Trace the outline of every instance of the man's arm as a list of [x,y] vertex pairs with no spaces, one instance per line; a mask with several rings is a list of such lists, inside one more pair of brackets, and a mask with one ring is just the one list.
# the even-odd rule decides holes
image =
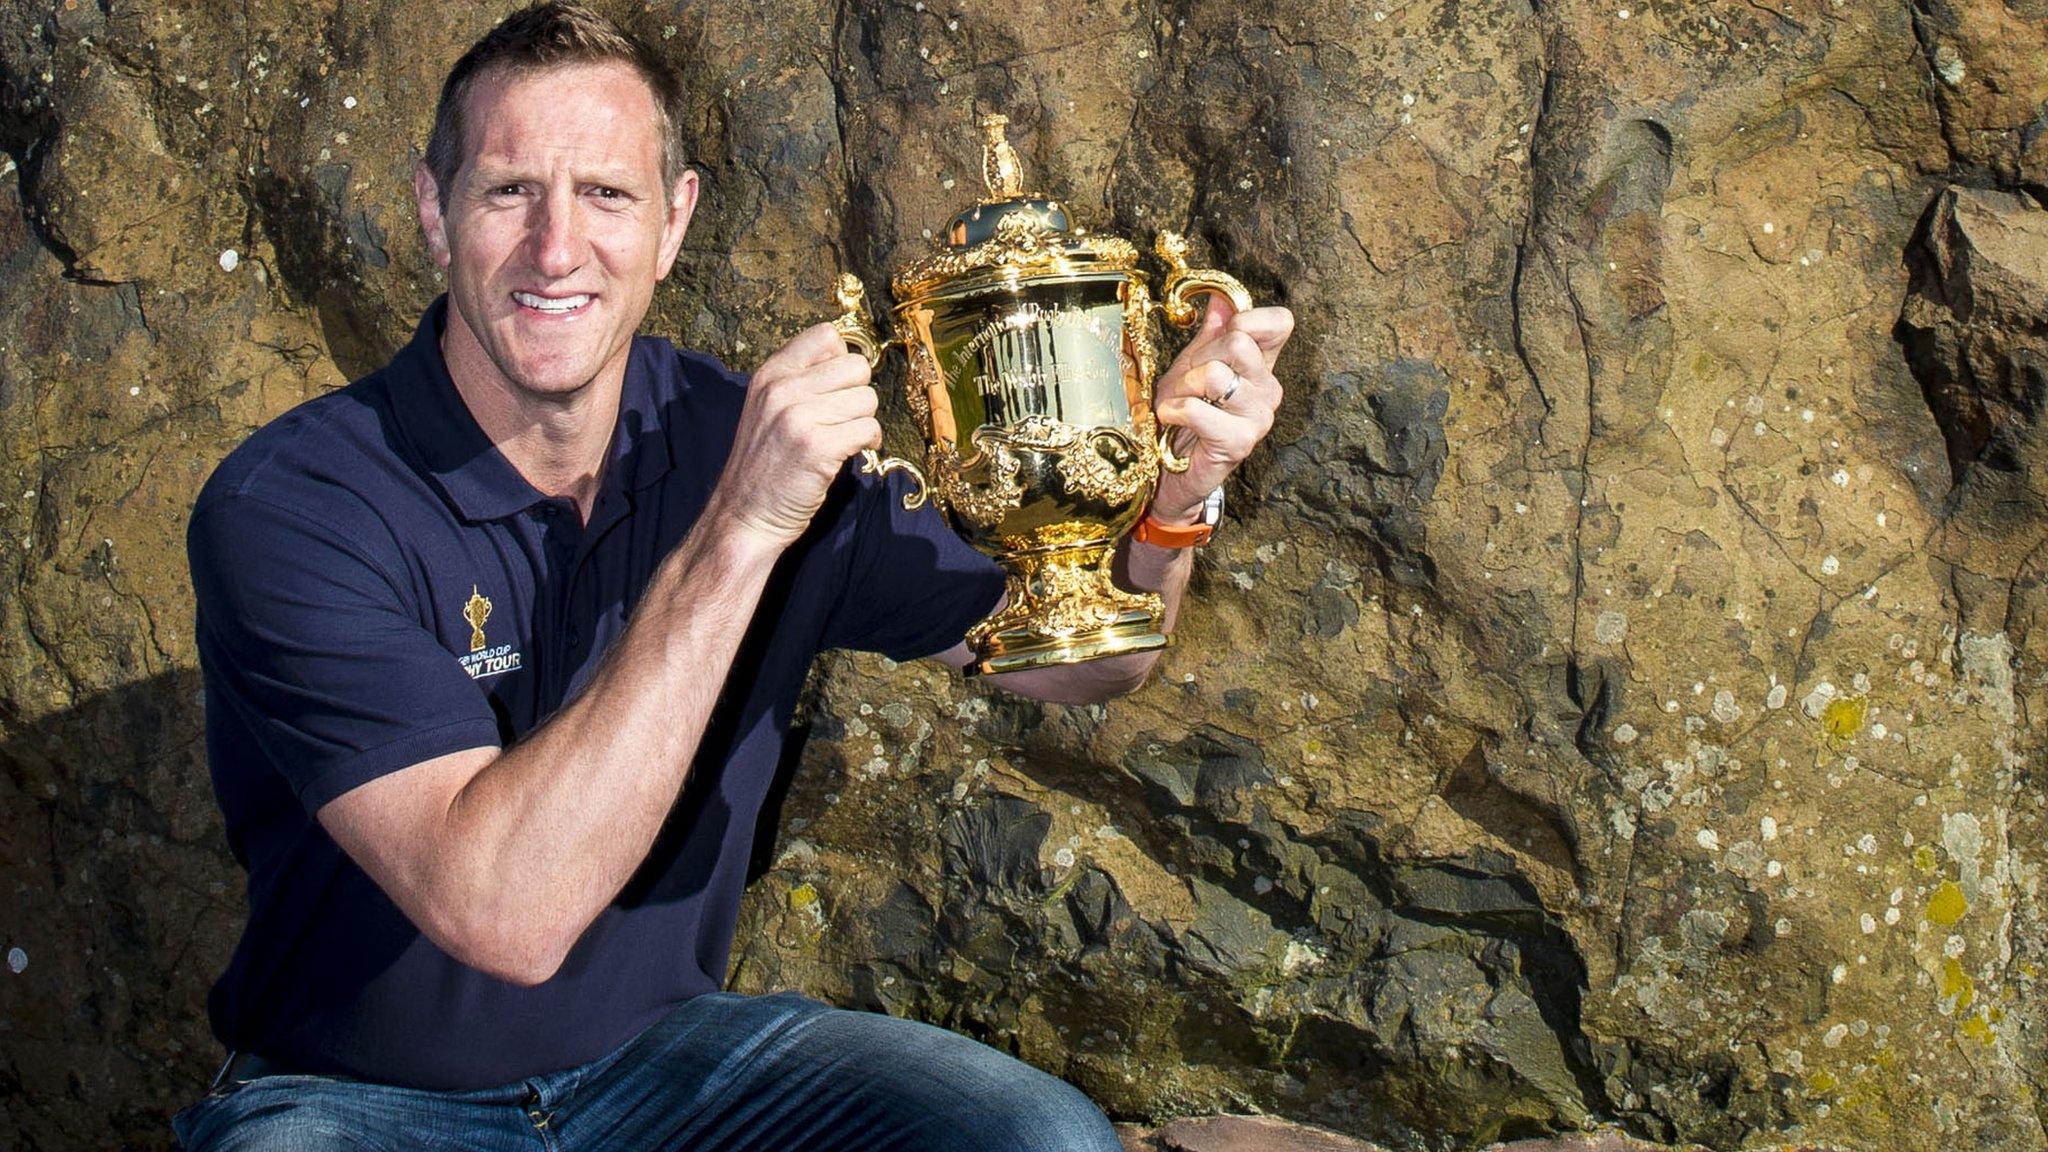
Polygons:
[[[1283,391],[1273,372],[1277,356],[1291,334],[1294,320],[1287,308],[1263,307],[1232,315],[1227,303],[1212,295],[1200,331],[1163,374],[1155,390],[1155,412],[1163,423],[1183,427],[1193,434],[1186,473],[1163,473],[1149,513],[1170,526],[1195,524],[1205,500],[1269,434]],[[1135,690],[1147,680],[1160,658],[1158,649],[1079,663],[991,675],[988,682],[1030,698],[1066,704],[1097,703]],[[1115,572],[1120,584],[1134,591],[1159,593],[1163,603],[1162,630],[1171,634],[1192,568],[1192,548],[1168,549],[1125,538],[1118,549]],[[964,642],[934,658],[956,670],[966,667],[973,658]],[[1216,402],[1228,391],[1229,401]]]
[[751,383],[727,468],[698,524],[659,568],[631,622],[581,694],[517,744],[505,749],[473,749],[428,760],[365,783],[319,808],[318,819],[339,844],[434,942],[462,962],[505,980],[530,985],[550,978],[580,936],[641,864],[677,796],[777,556],[806,528],[847,457],[882,440],[865,361],[846,352],[828,325],[806,331],[762,366]]

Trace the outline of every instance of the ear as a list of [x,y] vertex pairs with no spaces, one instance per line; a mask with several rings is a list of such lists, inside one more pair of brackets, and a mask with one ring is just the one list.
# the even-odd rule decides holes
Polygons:
[[441,204],[439,187],[427,164],[421,162],[416,165],[413,177],[413,187],[417,209],[431,258],[438,267],[445,269],[449,266],[451,258],[444,215]]
[[685,168],[673,185],[660,247],[657,279],[667,277],[677,257],[698,199],[699,181],[696,171]]

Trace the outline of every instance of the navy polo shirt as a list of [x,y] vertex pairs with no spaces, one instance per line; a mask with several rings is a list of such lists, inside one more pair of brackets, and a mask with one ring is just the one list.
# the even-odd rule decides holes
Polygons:
[[847,646],[906,660],[947,649],[999,598],[1001,571],[959,539],[929,507],[912,514],[900,508],[901,485],[843,471],[810,529],[779,561],[669,821],[638,872],[581,937],[554,978],[532,989],[501,982],[451,958],[419,931],[316,822],[319,807],[371,779],[456,750],[513,744],[573,695],[626,624],[657,565],[691,529],[726,462],[746,384],[713,359],[644,337],[632,345],[616,430],[589,524],[564,500],[543,498],[489,442],[455,391],[438,348],[446,298],[431,306],[412,341],[385,369],[288,412],[229,454],[201,492],[188,533],[212,775],[233,853],[248,871],[249,925],[208,1004],[221,1041],[304,1070],[442,1090],[491,1086],[589,1061],[619,1045],[686,998],[721,987],[757,816],[777,768],[806,671],[819,650]]

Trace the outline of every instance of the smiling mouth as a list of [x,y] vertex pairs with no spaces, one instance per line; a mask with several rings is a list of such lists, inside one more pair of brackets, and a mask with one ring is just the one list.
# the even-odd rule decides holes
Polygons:
[[588,304],[594,298],[588,294],[584,294],[556,297],[548,297],[516,290],[511,296],[522,307],[548,315],[563,315],[576,312]]

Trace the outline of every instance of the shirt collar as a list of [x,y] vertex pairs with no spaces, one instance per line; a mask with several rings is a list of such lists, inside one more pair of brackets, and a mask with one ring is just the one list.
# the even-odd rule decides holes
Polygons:
[[[394,413],[402,434],[424,463],[430,479],[463,518],[472,521],[499,519],[521,511],[545,498],[512,465],[476,422],[449,375],[439,344],[446,320],[447,296],[437,297],[423,314],[413,339],[393,360],[386,374]],[[652,379],[660,367],[653,354],[661,342],[636,339],[628,357],[619,410],[600,491],[647,488],[672,470],[673,458]]]

